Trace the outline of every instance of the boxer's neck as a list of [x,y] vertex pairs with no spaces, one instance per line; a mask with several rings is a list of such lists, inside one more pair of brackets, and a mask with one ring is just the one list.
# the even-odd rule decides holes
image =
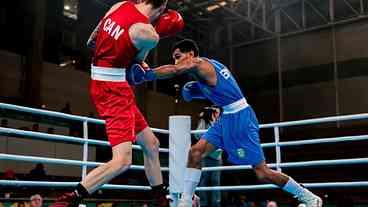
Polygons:
[[147,4],[144,2],[140,3],[139,3],[135,5],[138,11],[148,18],[149,18],[150,22],[151,22],[158,16],[157,12],[158,14],[158,9],[153,9],[153,6],[151,4]]

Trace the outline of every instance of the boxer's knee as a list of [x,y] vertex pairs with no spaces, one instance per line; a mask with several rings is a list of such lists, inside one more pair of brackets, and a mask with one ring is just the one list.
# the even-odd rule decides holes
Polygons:
[[159,147],[160,143],[158,139],[154,134],[149,127],[147,127],[139,133],[137,135],[137,143],[142,147],[143,151],[143,152],[146,157],[153,158],[157,157],[159,152]]
[[160,146],[159,140],[155,137],[157,136],[153,136],[148,142],[147,140],[145,147],[144,145],[145,151],[145,153],[147,156],[152,158],[158,156],[159,152],[159,144]]
[[129,150],[125,151],[127,152],[121,152],[117,154],[114,155],[112,160],[107,163],[115,172],[119,173],[129,168],[131,168],[130,167],[132,163],[132,152]]
[[274,177],[277,176],[278,172],[271,169],[265,164],[261,164],[260,166],[256,166],[254,169],[255,172],[258,179],[263,182],[272,182],[273,179],[274,181]]
[[132,163],[132,160],[130,159],[122,159],[118,158],[120,159],[114,159],[109,162],[110,166],[112,167],[113,171],[117,173],[121,173],[121,172],[126,170],[129,169]]
[[267,174],[265,171],[261,170],[255,170],[256,175],[259,181],[264,182],[266,182]]

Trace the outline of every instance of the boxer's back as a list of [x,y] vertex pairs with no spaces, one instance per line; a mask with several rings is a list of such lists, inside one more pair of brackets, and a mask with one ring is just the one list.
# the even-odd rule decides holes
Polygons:
[[109,14],[102,20],[98,33],[96,40],[96,46],[95,53],[93,59],[93,64],[96,66],[108,67],[123,68],[128,67],[134,59],[138,51],[133,44],[129,36],[129,30],[130,26],[136,23],[149,23],[148,18],[141,13],[137,10],[133,3],[129,2],[125,2],[118,8],[114,11]]
[[199,80],[199,85],[204,96],[214,104],[220,107],[233,103],[239,100],[244,98],[244,96],[234,77],[225,65],[215,60],[201,57],[206,60],[211,64],[212,64],[214,68],[216,73],[217,81],[216,86],[210,86],[205,82]]

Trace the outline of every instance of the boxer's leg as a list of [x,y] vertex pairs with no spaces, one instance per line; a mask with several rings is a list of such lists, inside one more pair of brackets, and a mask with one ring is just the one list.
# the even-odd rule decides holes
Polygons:
[[190,150],[188,155],[188,159],[187,168],[185,169],[184,178],[184,188],[182,197],[179,202],[179,207],[185,207],[192,206],[192,200],[195,190],[198,185],[200,181],[201,175],[201,160],[209,153],[213,152],[216,148],[216,147],[205,139],[201,138],[196,144],[192,146]]
[[112,160],[102,165],[91,171],[81,183],[82,186],[91,194],[103,184],[109,182],[110,180],[130,167],[132,160],[132,144],[135,140],[135,135],[134,131],[135,127],[135,112],[134,95],[132,90],[126,82],[117,83],[105,82],[95,82],[96,85],[93,92],[92,97],[100,116],[106,120],[106,130],[109,141],[112,147]]
[[303,187],[292,178],[280,172],[271,169],[267,166],[265,161],[261,162],[261,163],[254,167],[254,170],[259,180],[269,183],[272,183],[277,185],[283,190],[291,194],[300,201],[304,203],[309,207],[321,207],[322,205],[322,200],[311,192],[305,188]]
[[102,185],[108,182],[116,176],[129,168],[132,161],[132,144],[135,140],[135,136],[134,132],[135,124],[133,107],[134,101],[134,93],[126,82],[116,83],[97,81],[91,81],[90,91],[92,99],[101,118],[105,119],[106,123],[106,130],[109,141],[112,147],[112,160],[92,170],[86,177],[76,188],[73,192],[66,193],[58,197],[56,202],[51,206],[77,206],[82,199],[95,191]]
[[159,155],[159,141],[152,131],[149,127],[143,116],[135,104],[135,130],[137,133],[136,139],[138,144],[142,147],[144,158],[144,162],[145,172],[152,189],[152,194],[156,202],[155,206],[169,206],[169,200],[166,198],[169,193],[166,186],[163,183],[162,175],[160,166]]
[[161,170],[160,171],[159,150],[159,142],[158,140],[149,127],[147,127],[141,131],[137,136],[137,143],[142,147],[144,155],[144,163],[146,175],[149,182],[151,186],[155,186],[160,185],[163,183]]
[[81,183],[81,185],[85,187],[89,194],[92,194],[96,190],[102,185],[109,182],[109,181],[129,168],[132,162],[132,142],[127,142],[116,145],[112,149],[113,155],[112,160],[96,168],[89,173]]
[[113,156],[112,160],[98,167],[91,171],[81,183],[79,183],[74,191],[69,193],[65,193],[58,197],[56,202],[50,206],[58,207],[62,206],[69,207],[79,206],[78,205],[82,199],[90,195],[102,185],[108,182],[116,176],[129,168],[131,164],[132,158],[132,142],[124,142],[113,147]]

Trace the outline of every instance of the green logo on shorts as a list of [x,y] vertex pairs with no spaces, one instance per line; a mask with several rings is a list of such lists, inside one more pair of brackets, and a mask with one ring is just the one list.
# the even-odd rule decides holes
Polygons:
[[237,154],[239,158],[245,158],[246,154],[245,150],[242,148],[238,148],[237,150]]

